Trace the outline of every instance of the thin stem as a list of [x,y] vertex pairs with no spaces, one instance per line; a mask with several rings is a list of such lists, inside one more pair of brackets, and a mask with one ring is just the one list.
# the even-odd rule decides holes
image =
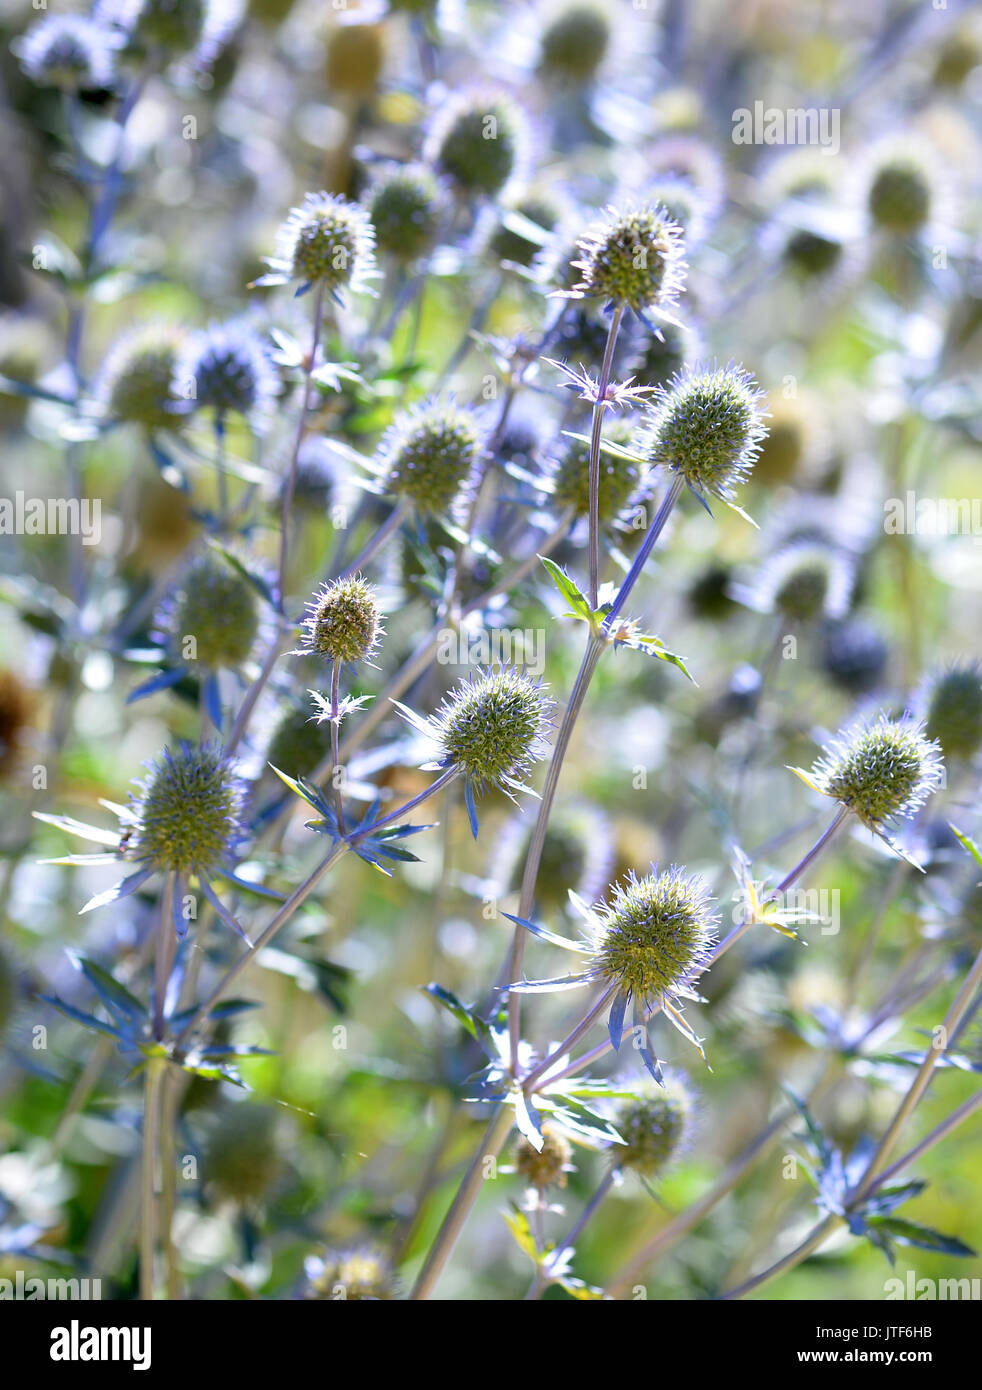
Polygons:
[[604,627],[609,631],[614,621],[621,611],[641,574],[654,546],[657,542],[671,513],[680,497],[684,486],[684,480],[676,475],[665,495],[625,578],[604,621]]
[[[575,684],[558,731],[539,805],[538,815],[531,839],[524,869],[518,916],[527,919],[533,907],[534,892],[549,819],[563,765],[575,724],[606,641],[600,636],[591,632]],[[517,1076],[520,1033],[521,994],[514,993],[509,996],[508,1010],[511,1066]],[[524,955],[526,928],[516,924],[509,961],[509,982],[517,982],[520,977]]]
[[512,1127],[512,1112],[506,1104],[499,1104],[496,1108],[431,1248],[410,1296],[412,1301],[422,1301],[430,1296],[448,1261],[484,1181],[486,1167],[499,1153]]
[[341,663],[335,659],[332,667],[331,690],[331,749],[332,763],[331,780],[335,795],[335,807],[339,834],[344,835],[344,823],[342,783],[338,776],[341,769],[339,754],[339,696]]
[[156,1233],[156,1170],[159,1139],[159,1112],[161,1083],[166,1063],[160,1058],[150,1058],[145,1068],[141,1188],[142,1192],[140,1254],[140,1296],[143,1301],[152,1301],[154,1296],[154,1268]]
[[399,820],[406,814],[444,788],[461,775],[460,767],[454,766],[445,771],[427,788],[399,807],[371,825],[352,834],[350,839],[353,844],[365,836],[372,835],[389,824]]
[[530,1091],[547,1072],[553,1059],[569,1052],[592,1027],[619,989],[618,983],[614,982],[607,987],[581,1020],[571,1031],[540,1064],[530,1071],[522,1083],[524,1091]]
[[183,1076],[169,1069],[164,1073],[160,1106],[161,1210],[161,1235],[165,1261],[167,1299],[174,1302],[179,1296],[179,1277],[177,1256],[173,1235],[174,1218],[176,1205],[176,1158],[174,1140],[174,1131],[180,1102]]
[[225,422],[223,414],[217,413],[214,426],[216,445],[216,453],[215,458],[217,478],[218,494],[219,527],[221,531],[225,532],[228,522],[228,484],[226,466],[226,453]]
[[779,1275],[793,1269],[823,1244],[826,1239],[841,1222],[841,1217],[829,1216],[822,1221],[795,1249],[762,1272],[735,1288],[721,1295],[723,1300],[730,1301],[741,1298],[746,1294],[768,1283]]
[[163,1039],[166,1029],[166,994],[176,950],[175,931],[172,918],[173,895],[175,888],[173,875],[167,874],[161,895],[156,930],[154,965],[154,1014],[153,1018],[154,1036],[158,1041]]
[[409,514],[410,508],[408,503],[403,500],[394,507],[385,521],[375,532],[359,554],[351,563],[347,565],[339,577],[346,578],[358,571],[364,569],[385,542],[399,527]]
[[310,353],[305,367],[301,407],[291,458],[283,492],[278,570],[277,597],[281,612],[284,601],[286,568],[287,562],[289,521],[295,488],[299,456],[307,428],[307,420],[313,383],[312,379],[321,337],[323,318],[324,284],[322,280],[315,291],[313,331]]
[[617,1172],[617,1168],[611,1167],[604,1175],[590,1200],[581,1213],[579,1218],[566,1236],[551,1254],[539,1272],[530,1295],[534,1299],[539,1298],[551,1280],[552,1274],[567,1251],[575,1248],[576,1242],[607,1196],[612,1186]]
[[600,540],[599,504],[600,450],[603,422],[616,344],[625,306],[620,303],[614,310],[609,327],[593,411],[589,464],[589,590],[591,610],[595,611],[598,605]]
[[982,1107],[982,1088],[933,1128],[928,1135],[893,1164],[877,1176],[869,1187],[871,1192],[890,1181],[909,1165],[949,1135],[967,1119]]
[[256,704],[272,673],[274,667],[281,654],[282,642],[279,631],[271,642],[268,652],[259,673],[244,697],[237,713],[225,747],[225,752],[228,757],[234,751],[243,737]]

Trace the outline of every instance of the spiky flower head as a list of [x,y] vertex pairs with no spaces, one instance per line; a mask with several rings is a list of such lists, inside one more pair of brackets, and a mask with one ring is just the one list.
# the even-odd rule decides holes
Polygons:
[[301,206],[293,209],[278,233],[276,255],[269,262],[272,269],[305,284],[322,286],[330,293],[346,288],[355,291],[362,290],[374,271],[375,231],[365,209],[341,196],[322,192],[307,192]]
[[183,403],[174,390],[176,364],[185,339],[183,333],[174,326],[163,324],[148,324],[127,332],[114,343],[105,360],[96,384],[96,398],[103,412],[112,419],[140,424],[148,429],[173,428],[179,423]]
[[199,663],[209,671],[239,667],[249,659],[259,628],[258,595],[249,580],[218,553],[208,550],[193,562],[177,588],[162,604],[157,624],[175,659]]
[[763,611],[775,612],[792,621],[809,622],[822,617],[837,619],[845,615],[850,603],[854,584],[854,570],[850,558],[838,548],[817,541],[799,540],[786,546],[771,556],[761,567],[753,587],[755,605]]
[[523,1176],[529,1185],[541,1191],[550,1186],[566,1187],[566,1174],[572,1158],[571,1146],[563,1134],[545,1123],[542,1128],[542,1148],[538,1151],[526,1137],[520,1136],[516,1145],[514,1162],[518,1173]]
[[492,785],[507,791],[524,790],[524,780],[536,762],[544,756],[553,702],[546,696],[541,682],[513,666],[484,668],[449,692],[432,720],[443,766],[459,768],[472,788],[481,793]]
[[674,1077],[667,1077],[664,1086],[649,1086],[640,1094],[620,1102],[614,1120],[615,1125],[625,1144],[612,1146],[611,1156],[620,1168],[634,1171],[642,1178],[650,1181],[662,1175],[668,1167],[684,1153],[690,1139],[693,1112],[692,1099],[688,1089]]
[[308,1258],[305,1262],[306,1279],[303,1296],[309,1300],[334,1301],[362,1300],[369,1301],[390,1301],[396,1297],[397,1283],[392,1267],[383,1253],[373,1246],[360,1245],[344,1249],[329,1249],[321,1256]]
[[230,1104],[222,1111],[205,1147],[202,1164],[204,1180],[221,1196],[241,1203],[262,1198],[274,1183],[281,1169],[276,1132],[278,1115],[275,1107],[250,1103]]
[[905,715],[898,720],[881,713],[874,718],[844,731],[823,750],[823,757],[815,763],[813,770],[814,785],[858,816],[863,823],[878,833],[891,823],[911,816],[943,782],[943,770],[940,745],[926,736],[923,722]]
[[662,465],[681,475],[688,486],[699,495],[712,494],[727,502],[732,501],[737,486],[747,480],[766,434],[764,396],[750,374],[732,362],[723,368],[696,366],[674,376],[666,386],[660,388],[647,410],[646,454],[651,465]]
[[219,417],[234,413],[247,417],[256,428],[266,426],[279,389],[279,380],[260,336],[247,324],[232,322],[213,326],[192,335],[180,355],[175,367],[174,393],[187,402],[191,408],[212,409]]
[[852,695],[864,694],[872,690],[880,683],[888,661],[889,648],[881,634],[866,619],[852,618],[846,621],[830,624],[825,633],[820,659],[822,669],[833,684]]
[[381,175],[372,189],[368,201],[369,214],[375,230],[377,250],[403,262],[412,262],[427,253],[434,244],[438,233],[443,201],[443,191],[433,172],[421,163],[394,167]]
[[[618,452],[602,448],[600,456],[599,489],[599,516],[602,523],[613,523],[629,504],[647,495],[648,467],[638,458],[629,458]],[[589,509],[589,481],[590,447],[588,442],[572,438],[567,441],[553,473],[554,501],[560,512],[572,507],[577,516],[587,516]],[[604,430],[604,442],[628,453],[639,454],[640,450],[636,436],[637,422],[635,418],[623,416],[609,420]]]
[[789,234],[782,251],[782,260],[789,270],[805,279],[817,278],[831,273],[839,264],[843,255],[843,244],[835,238],[811,228],[798,227]]
[[318,656],[332,661],[353,663],[368,658],[374,651],[381,633],[381,618],[374,589],[361,575],[352,575],[322,585],[308,603],[302,625],[301,654]]
[[673,997],[691,981],[706,964],[719,921],[705,881],[698,875],[688,875],[682,867],[673,864],[668,870],[638,878],[632,871],[625,880],[615,885],[610,897],[594,909],[595,927],[593,954],[597,976],[620,987],[620,992],[644,1003]]
[[927,681],[920,703],[924,704],[927,736],[938,742],[946,758],[972,758],[982,745],[982,667],[974,661],[954,665]]
[[331,727],[329,723],[320,721],[313,715],[309,706],[299,701],[293,701],[285,710],[274,727],[266,755],[266,762],[295,778],[308,776],[331,753]]
[[231,760],[225,757],[220,747],[208,744],[193,746],[183,742],[174,749],[165,749],[158,759],[148,765],[148,775],[131,796],[126,818],[127,839],[124,858],[140,861],[153,871],[205,875],[220,869],[229,860],[243,836],[242,816],[245,790]]
[[115,82],[117,53],[123,41],[116,31],[97,19],[78,15],[51,14],[40,19],[33,25],[20,42],[18,55],[25,72],[38,85],[55,86],[69,92],[101,90],[111,88]]
[[432,400],[414,405],[397,417],[384,436],[379,447],[379,461],[388,477],[388,485],[392,491],[410,500],[422,513],[443,513],[471,486],[484,451],[484,435],[473,412],[448,400]]
[[573,264],[581,271],[581,280],[574,288],[574,293],[595,297],[642,312],[649,310],[673,310],[684,286],[685,264],[682,231],[662,207],[643,205],[621,211],[610,206],[604,220],[595,225],[579,243],[582,258]]
[[527,120],[521,108],[504,93],[461,93],[448,102],[434,123],[426,147],[426,160],[449,181],[459,195],[474,197],[495,197],[515,174],[524,160],[528,139]]
[[578,86],[585,85],[593,78],[604,59],[611,40],[610,19],[599,4],[573,0],[552,17],[542,33],[538,65],[539,71],[545,76],[563,85]]
[[897,151],[876,168],[871,181],[868,194],[868,208],[874,223],[887,232],[903,236],[912,235],[921,229],[928,220],[932,211],[932,187],[930,173],[916,154]]

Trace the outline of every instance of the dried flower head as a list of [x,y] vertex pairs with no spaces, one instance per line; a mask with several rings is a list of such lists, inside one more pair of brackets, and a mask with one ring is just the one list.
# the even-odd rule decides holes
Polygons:
[[103,413],[114,420],[137,423],[149,429],[174,428],[180,421],[183,403],[174,390],[176,364],[185,339],[183,333],[172,325],[148,324],[127,332],[111,348],[100,371],[95,390],[96,399]]
[[573,0],[552,17],[542,33],[538,63],[539,71],[546,77],[564,85],[577,86],[585,85],[593,78],[605,58],[611,39],[610,18],[599,4]]
[[310,1257],[305,1262],[306,1281],[304,1287],[304,1297],[311,1300],[334,1301],[365,1300],[388,1301],[396,1297],[397,1285],[394,1273],[389,1262],[382,1252],[371,1246],[362,1245],[351,1248],[327,1250],[321,1257]]
[[926,684],[918,702],[925,708],[926,735],[938,742],[945,757],[967,759],[974,756],[982,745],[982,668],[976,660],[956,664],[932,677]]
[[538,1151],[526,1137],[520,1136],[516,1145],[514,1162],[517,1170],[530,1186],[541,1191],[550,1186],[565,1187],[572,1156],[571,1146],[563,1134],[545,1123],[542,1128],[542,1148]]
[[369,658],[374,651],[382,631],[380,614],[374,588],[358,574],[323,584],[308,603],[302,625],[302,643],[299,654],[318,656],[332,661],[351,663]]
[[431,400],[413,406],[396,418],[381,441],[377,458],[392,491],[410,500],[422,513],[444,513],[472,484],[484,451],[484,435],[473,412],[450,401]]
[[463,93],[448,101],[434,123],[427,143],[426,158],[451,184],[460,195],[492,197],[499,193],[515,174],[524,160],[528,137],[526,117],[520,107],[505,94]]
[[660,388],[647,410],[646,453],[651,465],[662,465],[681,475],[688,486],[699,495],[712,494],[727,502],[732,501],[737,486],[748,478],[767,430],[764,421],[764,397],[751,376],[741,367],[730,363],[725,368],[696,366],[676,376],[664,387]]
[[877,717],[846,730],[830,743],[814,766],[811,783],[854,813],[870,828],[879,833],[892,822],[911,816],[942,783],[943,773],[940,746],[925,735],[923,722],[905,716],[896,720],[881,712]]
[[605,220],[595,225],[579,243],[581,259],[573,263],[583,276],[573,292],[629,307],[639,313],[649,310],[673,310],[684,286],[685,264],[682,231],[662,207],[643,206],[621,211],[608,207]]
[[281,1159],[278,1151],[276,1134],[278,1114],[274,1107],[248,1102],[227,1105],[219,1115],[204,1150],[202,1164],[204,1181],[222,1197],[241,1203],[260,1199],[269,1191],[281,1169]]
[[78,15],[51,14],[39,19],[28,31],[19,44],[19,58],[26,74],[38,85],[56,86],[70,92],[110,89],[115,82],[117,53],[123,42],[122,37],[112,28],[96,19]]
[[182,742],[174,750],[166,749],[156,761],[148,764],[148,775],[131,797],[126,819],[127,832],[124,858],[141,862],[152,871],[211,875],[224,867],[243,837],[242,816],[245,788],[230,759],[225,758],[220,747],[207,744],[197,747]]
[[214,326],[192,335],[180,354],[175,367],[174,393],[195,408],[212,409],[220,418],[232,412],[246,417],[255,428],[265,426],[272,411],[279,388],[279,380],[262,340],[256,332],[246,324],[234,322]]
[[441,765],[458,768],[478,794],[494,785],[508,792],[525,790],[524,781],[534,764],[544,756],[553,702],[545,695],[542,683],[513,666],[484,668],[448,693],[431,722],[440,750]]
[[[601,447],[599,481],[599,515],[601,523],[612,524],[629,505],[649,495],[649,470],[641,458],[624,456],[641,453],[637,437],[637,420],[631,417],[614,417],[605,425],[604,444],[613,445],[613,449]],[[560,512],[572,507],[577,516],[587,516],[589,509],[589,477],[590,443],[575,439],[568,439],[553,473],[554,501]]]
[[208,550],[193,562],[177,588],[163,603],[157,618],[157,627],[175,659],[200,663],[205,669],[237,668],[248,660],[254,646],[259,626],[258,595],[249,580],[218,553]]
[[649,1086],[643,1093],[620,1102],[614,1120],[617,1130],[625,1142],[623,1146],[615,1145],[611,1150],[612,1159],[620,1168],[632,1170],[644,1179],[651,1180],[661,1176],[669,1166],[683,1154],[690,1139],[692,1123],[692,1099],[688,1090],[675,1076],[666,1078],[664,1087]]
[[437,237],[443,204],[443,191],[433,172],[421,163],[393,167],[382,174],[371,190],[368,201],[369,214],[375,230],[377,250],[403,262],[413,262],[433,248]]
[[266,283],[284,279],[297,279],[304,285],[317,285],[335,293],[346,288],[352,291],[363,290],[374,271],[374,252],[375,232],[365,209],[339,195],[308,192],[301,206],[293,209],[278,233],[276,255],[268,261],[274,275],[263,278]]

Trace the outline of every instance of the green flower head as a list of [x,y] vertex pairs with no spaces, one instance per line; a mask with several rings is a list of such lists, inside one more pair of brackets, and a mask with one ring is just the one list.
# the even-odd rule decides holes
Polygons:
[[259,627],[258,595],[249,580],[220,555],[209,550],[193,562],[179,587],[164,601],[157,619],[157,629],[176,660],[195,661],[208,670],[239,667],[247,661],[253,649]]
[[925,706],[926,736],[937,741],[945,757],[967,759],[973,757],[982,745],[982,668],[975,660],[950,667],[927,682],[920,701]]
[[879,166],[873,175],[868,194],[868,208],[874,223],[887,232],[902,236],[912,235],[922,228],[931,215],[932,190],[930,173],[920,159],[913,154],[898,152]]
[[754,605],[764,611],[775,612],[792,621],[809,622],[822,618],[839,619],[847,612],[853,592],[854,572],[850,559],[841,549],[816,541],[800,540],[785,547],[770,557],[760,569],[753,587]]
[[424,164],[394,166],[380,177],[370,192],[368,203],[370,217],[375,229],[377,250],[401,262],[412,262],[427,253],[436,241],[444,198],[443,190],[434,174]]
[[579,86],[587,84],[595,75],[606,55],[611,39],[610,18],[599,4],[575,0],[559,11],[551,20],[542,33],[538,65],[541,74],[562,85]]
[[748,478],[765,435],[763,395],[750,375],[740,367],[730,363],[724,368],[693,367],[673,377],[666,387],[661,387],[647,411],[646,454],[651,465],[662,465],[681,476],[690,489],[701,496],[714,495],[730,503],[738,485]]
[[173,750],[167,748],[156,761],[148,765],[148,775],[131,799],[126,818],[127,840],[124,857],[141,862],[152,871],[207,874],[220,870],[230,860],[243,835],[244,786],[231,761],[225,758],[220,748],[206,744],[198,747],[183,743]]
[[275,1107],[243,1102],[226,1106],[219,1116],[205,1149],[202,1164],[204,1181],[222,1197],[241,1203],[261,1199],[272,1186],[281,1170],[282,1162],[278,1149],[276,1132],[278,1115]]
[[426,158],[460,195],[472,197],[493,197],[501,191],[524,162],[528,137],[526,117],[519,106],[504,94],[464,93],[449,101],[435,122],[427,143]]
[[278,233],[276,255],[268,262],[276,278],[296,279],[305,285],[323,286],[329,292],[336,293],[343,289],[362,291],[374,272],[374,229],[365,209],[339,195],[320,192],[306,194],[301,206],[292,210]]
[[[638,502],[649,495],[647,466],[638,458],[627,458],[621,453],[602,448],[600,456],[599,491],[599,515],[601,523],[612,524],[630,504]],[[555,468],[553,479],[555,506],[562,512],[572,507],[577,517],[586,516],[589,510],[589,473],[590,443],[569,438]],[[641,449],[637,436],[637,421],[629,417],[616,417],[607,423],[604,434],[604,442],[628,453],[640,455]]]
[[368,659],[374,651],[382,631],[380,614],[373,587],[358,574],[324,584],[308,603],[302,625],[302,644],[298,654],[314,655],[336,662],[355,662]]
[[123,335],[110,349],[98,377],[95,390],[96,398],[102,412],[111,419],[139,424],[150,430],[174,428],[179,424],[183,402],[176,393],[176,368],[184,342],[184,334],[171,325],[151,324],[139,327]]
[[647,310],[673,310],[684,285],[685,264],[682,231],[662,207],[645,206],[622,211],[608,207],[605,220],[593,227],[579,243],[582,258],[573,264],[581,273],[581,281],[573,287],[573,294],[596,297],[641,313]]
[[546,752],[546,739],[553,703],[545,694],[541,683],[516,667],[492,667],[480,671],[448,693],[431,723],[440,751],[441,765],[458,768],[478,794],[494,785],[509,793],[525,789],[524,779]]
[[379,466],[393,492],[408,499],[423,513],[445,513],[473,486],[476,473],[484,453],[484,435],[473,412],[450,401],[432,400],[415,405],[396,418],[383,438],[378,451]]
[[674,1077],[668,1077],[662,1087],[648,1086],[643,1093],[620,1102],[614,1120],[615,1125],[624,1142],[624,1146],[612,1146],[611,1156],[620,1168],[634,1171],[642,1178],[649,1181],[661,1176],[669,1166],[683,1154],[690,1140],[693,1115],[692,1099],[688,1089]]
[[910,817],[943,782],[943,770],[940,745],[926,736],[923,723],[906,716],[896,720],[882,713],[875,718],[846,730],[831,742],[813,768],[814,785],[857,815],[862,822],[879,834],[891,822]]

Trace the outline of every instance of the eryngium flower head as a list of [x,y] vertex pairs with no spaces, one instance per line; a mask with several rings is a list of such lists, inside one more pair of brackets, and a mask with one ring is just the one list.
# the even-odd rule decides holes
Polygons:
[[397,1286],[394,1273],[386,1257],[374,1247],[363,1245],[346,1249],[328,1249],[323,1256],[308,1258],[305,1262],[306,1279],[303,1295],[307,1300],[336,1301],[364,1300],[371,1301],[388,1301],[396,1298]]
[[854,582],[853,564],[840,549],[814,541],[803,540],[791,543],[770,557],[761,567],[753,587],[754,604],[763,611],[776,612],[793,621],[808,622],[823,616],[832,619],[841,618],[847,611],[851,600]]
[[204,1151],[202,1164],[204,1180],[222,1197],[240,1202],[261,1199],[275,1181],[280,1171],[281,1161],[276,1142],[277,1112],[274,1107],[248,1102],[227,1105],[219,1115]]
[[148,765],[148,776],[140,785],[139,794],[132,794],[126,820],[128,838],[123,857],[143,862],[148,869],[165,872],[208,874],[224,866],[243,837],[242,816],[245,789],[230,760],[225,758],[220,747],[205,744],[197,747],[182,742],[175,750],[166,749],[156,761]]
[[[648,470],[645,463],[602,449],[600,456],[599,489],[599,518],[602,523],[613,523],[629,504],[647,494]],[[577,516],[587,516],[589,509],[589,479],[590,445],[580,440],[568,439],[553,474],[554,502],[560,512],[572,508]],[[619,417],[609,421],[604,431],[604,441],[632,453],[641,452],[636,437],[636,420],[629,417]]]
[[321,657],[337,662],[354,662],[366,659],[374,650],[381,632],[380,615],[373,587],[358,574],[324,584],[308,603],[302,625],[302,653]]
[[665,1086],[648,1086],[643,1093],[620,1102],[613,1122],[626,1144],[612,1146],[611,1154],[618,1167],[635,1171],[644,1179],[651,1180],[662,1175],[668,1166],[684,1152],[690,1138],[692,1119],[692,1102],[688,1090],[674,1078],[666,1078]]
[[526,118],[520,107],[504,94],[464,93],[449,101],[435,122],[427,143],[426,158],[440,174],[446,177],[459,194],[472,197],[483,196],[493,197],[503,189],[523,162],[528,138]]
[[976,661],[951,666],[928,681],[921,701],[925,708],[926,735],[938,742],[946,758],[972,758],[982,745],[982,669]]
[[492,785],[507,791],[524,790],[524,779],[536,762],[546,754],[546,738],[553,702],[545,695],[542,683],[514,667],[494,667],[482,670],[449,692],[432,720],[443,766],[459,768],[473,788],[480,793]]
[[115,30],[95,19],[79,15],[50,14],[40,19],[29,30],[19,44],[19,58],[26,74],[38,85],[56,86],[69,92],[111,89],[116,77],[116,55],[124,40]]
[[738,485],[748,478],[766,433],[764,421],[764,397],[751,376],[740,367],[729,363],[725,368],[695,366],[673,377],[667,386],[660,388],[648,409],[645,449],[651,465],[662,465],[681,475],[688,486],[699,495],[711,494],[730,502]]
[[321,285],[330,293],[346,288],[356,291],[364,288],[374,269],[374,230],[366,210],[339,195],[319,192],[306,194],[300,208],[293,208],[278,234],[276,255],[269,263],[273,269],[304,284]]
[[852,618],[842,622],[830,624],[825,633],[820,659],[822,669],[832,683],[852,695],[864,694],[874,689],[881,681],[887,664],[889,649],[885,639],[869,622],[859,618]]
[[789,270],[804,278],[818,277],[833,272],[843,256],[843,247],[840,241],[809,228],[797,228],[789,234],[782,251],[782,259]]
[[661,207],[643,206],[623,211],[608,207],[606,219],[592,228],[579,243],[581,259],[574,263],[583,276],[574,289],[575,293],[598,297],[615,304],[627,306],[639,313],[651,309],[673,309],[684,286],[684,246],[681,230]]
[[175,371],[184,336],[176,327],[160,324],[149,324],[137,328],[123,335],[111,348],[100,372],[96,388],[96,397],[103,412],[112,419],[140,424],[148,429],[173,428],[179,423],[183,403],[174,391]]
[[706,964],[719,921],[706,884],[699,875],[688,875],[682,867],[673,864],[668,870],[638,878],[632,873],[621,883],[615,884],[612,896],[594,909],[595,927],[593,958],[596,975],[643,1004],[673,996],[688,985]]
[[209,670],[240,667],[248,658],[253,648],[259,625],[257,593],[249,581],[221,556],[209,550],[193,562],[176,591],[165,600],[158,618],[158,625],[175,659],[196,661]]
[[547,1125],[542,1126],[542,1150],[537,1150],[528,1139],[522,1136],[517,1141],[514,1160],[517,1171],[525,1178],[529,1185],[541,1191],[550,1186],[566,1187],[566,1175],[572,1156],[571,1146],[562,1133]]
[[819,789],[853,812],[870,828],[878,832],[891,822],[910,817],[941,784],[943,776],[940,746],[926,736],[923,723],[906,716],[896,720],[881,712],[875,719],[846,730],[831,742],[813,768],[814,780]]
[[415,261],[431,249],[437,237],[443,202],[443,192],[432,171],[420,164],[393,167],[382,175],[371,190],[368,201],[369,214],[375,230],[377,250],[403,262]]
[[233,323],[213,326],[192,335],[178,359],[175,369],[174,393],[189,403],[192,408],[213,409],[219,417],[234,412],[245,416],[257,427],[267,423],[279,389],[279,380],[259,335],[245,324]]
[[380,444],[379,459],[388,476],[388,485],[392,491],[411,500],[423,513],[444,513],[472,483],[484,450],[484,437],[473,412],[450,401],[428,401],[414,406],[395,419]]
[[584,85],[592,79],[605,57],[611,38],[609,17],[597,3],[570,3],[553,17],[544,30],[541,40],[538,68],[542,74],[563,84]]
[[929,173],[917,157],[898,152],[878,167],[873,176],[868,193],[868,208],[874,223],[888,232],[904,236],[911,235],[924,226],[931,214],[931,182]]

